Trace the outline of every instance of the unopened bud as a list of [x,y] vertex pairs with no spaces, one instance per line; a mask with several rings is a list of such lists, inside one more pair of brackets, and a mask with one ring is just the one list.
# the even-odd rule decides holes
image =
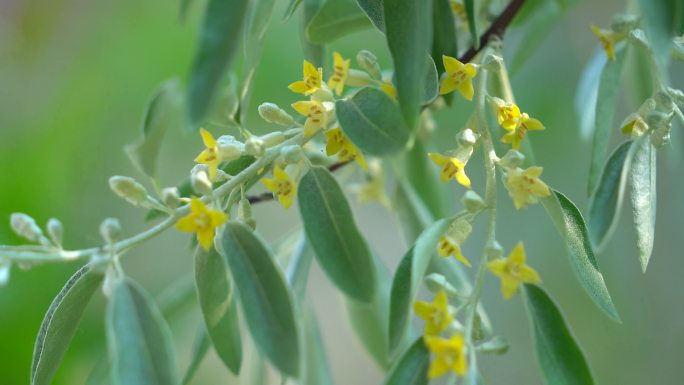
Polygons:
[[53,243],[58,246],[61,246],[63,241],[63,234],[64,232],[62,222],[55,218],[52,218],[48,220],[46,227],[48,235]]
[[182,203],[179,190],[175,187],[169,187],[163,189],[161,193],[162,202],[168,207],[172,209],[179,207]]
[[493,54],[488,54],[483,61],[482,64],[483,69],[494,72],[498,72],[504,67],[503,60],[500,56]]
[[109,244],[113,244],[121,238],[121,226],[119,220],[115,218],[106,218],[100,225],[100,234],[105,241]]
[[33,218],[25,214],[21,213],[13,213],[10,218],[11,227],[16,234],[32,242],[41,242],[44,238],[42,231]]
[[250,155],[251,155],[257,158],[263,156],[265,150],[265,146],[263,140],[256,136],[252,136],[246,140],[245,145],[245,152]]
[[347,76],[345,80],[345,84],[352,87],[362,87],[372,83],[373,79],[367,72],[354,69],[349,69]]
[[643,30],[641,29],[634,29],[629,32],[628,38],[631,43],[644,49],[648,51],[651,49],[650,45]]
[[272,147],[279,144],[283,142],[287,139],[286,135],[282,132],[279,131],[275,131],[264,135],[259,138],[263,141],[265,147],[268,148]]
[[670,132],[671,125],[664,125],[659,127],[653,131],[650,137],[652,145],[657,148],[660,148],[669,143],[671,139]]
[[191,185],[196,194],[203,195],[210,195],[213,191],[213,186],[208,174],[208,169],[206,165],[202,164],[197,164],[191,171]]
[[515,169],[521,165],[525,158],[523,154],[516,150],[510,149],[497,163],[502,167],[508,169]]
[[382,80],[381,70],[376,56],[369,51],[365,50],[362,50],[357,53],[356,59],[359,66],[363,69],[368,72],[371,77],[377,80]]
[[451,285],[443,275],[436,273],[432,273],[425,277],[425,283],[428,290],[433,293],[437,293],[442,290],[450,297],[459,297],[457,290]]
[[484,249],[484,255],[486,256],[487,260],[494,260],[500,258],[503,254],[504,251],[503,248],[498,241],[494,240],[493,240],[489,242],[488,242]]
[[266,121],[270,123],[273,123],[284,126],[292,126],[295,122],[291,115],[282,109],[277,105],[273,103],[263,103],[258,107],[258,111],[261,117]]
[[5,286],[8,282],[10,277],[10,273],[11,265],[9,261],[0,261],[0,287]]
[[239,158],[244,152],[244,144],[236,139],[231,135],[223,135],[217,139],[217,144],[219,148],[219,153],[221,161],[231,161]]
[[467,190],[463,196],[461,201],[465,209],[470,213],[477,213],[483,210],[486,206],[484,201],[477,193],[472,190]]
[[311,95],[311,99],[315,101],[324,102],[334,102],[335,98],[333,94],[330,89],[329,90],[326,85],[326,87],[320,87]]
[[651,127],[655,129],[669,124],[672,118],[672,114],[665,113],[660,111],[651,111],[646,114],[646,123]]
[[140,205],[147,200],[147,192],[145,188],[133,178],[122,176],[112,176],[109,180],[110,187],[113,192],[133,205]]
[[500,355],[505,353],[509,350],[509,345],[507,341],[503,338],[499,336],[495,336],[490,339],[477,346],[477,351],[487,354],[491,354]]
[[639,21],[639,17],[635,15],[627,14],[618,14],[613,17],[611,21],[611,29],[615,32],[620,34],[624,34],[630,31],[638,25]]
[[300,146],[296,145],[290,145],[282,148],[281,150],[281,154],[283,158],[286,163],[295,163],[299,162],[302,158],[302,150]]
[[454,221],[447,230],[446,235],[450,237],[458,244],[463,244],[468,237],[472,230],[472,226],[468,220],[461,218]]
[[668,92],[663,91],[659,91],[655,93],[653,98],[656,103],[656,109],[660,111],[668,114],[674,110],[674,101],[672,97]]
[[462,146],[471,146],[471,147],[477,142],[478,138],[477,134],[476,134],[469,128],[465,128],[457,135],[457,139],[458,143]]

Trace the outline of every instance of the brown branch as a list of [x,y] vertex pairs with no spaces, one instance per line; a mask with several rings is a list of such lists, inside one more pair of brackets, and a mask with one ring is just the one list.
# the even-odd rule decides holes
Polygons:
[[[512,0],[502,12],[492,23],[489,27],[480,37],[478,47],[472,46],[458,59],[463,63],[470,62],[486,45],[492,36],[504,37],[503,36],[507,28],[517,13],[525,3],[525,0]],[[274,200],[274,194],[267,192],[258,195],[248,196],[247,198],[250,204],[255,204]],[[327,167],[330,172],[334,172],[350,163],[349,161],[346,162],[338,162]]]

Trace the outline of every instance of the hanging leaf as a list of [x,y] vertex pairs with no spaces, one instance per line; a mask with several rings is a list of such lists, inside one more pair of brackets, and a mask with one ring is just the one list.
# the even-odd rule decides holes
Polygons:
[[188,99],[189,119],[193,130],[198,129],[203,122],[206,115],[210,110],[220,85],[235,55],[242,36],[244,20],[246,16],[249,0],[209,0],[207,6],[200,36],[199,47],[194,60],[189,78]]
[[296,301],[303,301],[305,298],[309,272],[313,259],[313,251],[303,231],[301,231],[300,239],[294,249],[293,254],[287,266],[286,276],[288,282],[291,287]]
[[212,344],[205,325],[203,323],[198,329],[193,346],[191,361],[182,380],[183,385],[189,384],[192,380],[201,363],[208,352]]
[[398,100],[406,125],[412,130],[416,128],[421,104],[421,93],[424,88],[424,78],[415,75],[425,73],[426,62],[424,58],[427,53],[432,41],[432,5],[432,1],[396,0],[384,0],[384,16],[387,41],[394,65]]
[[631,200],[633,211],[634,222],[637,234],[637,244],[642,271],[646,271],[647,266],[652,253],[654,240],[657,195],[656,194],[656,151],[650,142],[650,138],[647,134],[635,141],[633,148],[634,152],[631,162],[631,167],[629,175],[629,181]]
[[574,271],[579,282],[590,297],[611,319],[621,323],[620,318],[615,308],[607,288],[602,274],[599,269],[582,215],[573,203],[560,192],[553,190],[553,194],[541,200],[549,216],[564,240],[567,252]]
[[167,130],[171,126],[178,125],[179,117],[179,110],[182,99],[177,79],[164,83],[157,91],[149,103],[147,107],[142,125],[142,138],[134,144],[128,145],[125,148],[126,152],[134,166],[142,173],[152,178],[156,177],[158,156],[163,138]]
[[657,1],[639,0],[640,8],[643,17],[642,24],[646,32],[654,52],[657,64],[658,63],[660,72],[665,72],[672,45],[672,39],[677,36],[684,34],[684,4],[679,0],[661,0]]
[[107,339],[110,356],[112,385],[173,385],[179,383],[176,371],[175,353],[169,329],[159,310],[147,293],[138,284],[127,278],[121,278],[114,285],[107,309],[106,319]]
[[369,20],[357,4],[355,0],[327,0],[313,17],[306,30],[306,35],[310,42],[322,44],[328,43],[354,32],[368,28],[372,25]]
[[357,0],[358,4],[365,14],[366,14],[373,24],[379,31],[384,32],[385,30],[384,13],[383,4],[383,0]]
[[384,382],[384,385],[428,385],[428,371],[430,360],[430,353],[426,347],[422,337],[419,337],[401,357],[397,361],[390,371]]
[[365,87],[348,100],[341,99],[336,102],[336,115],[341,127],[345,134],[361,151],[370,155],[383,156],[399,153],[405,148],[411,133],[404,123],[397,105],[385,92],[373,87]]
[[242,361],[242,346],[238,316],[237,303],[225,261],[213,248],[208,253],[199,248],[195,255],[195,278],[197,293],[207,332],[216,352],[228,369],[235,375],[239,374]]
[[[584,67],[579,79],[574,101],[576,114],[579,121],[579,129],[582,140],[589,140],[593,135],[596,110],[596,103],[598,95],[598,86],[601,73],[604,66],[607,60],[605,52],[601,49],[595,51],[588,63]],[[631,51],[636,53],[636,50]]]
[[426,68],[423,93],[423,97],[421,106],[426,106],[432,103],[439,95],[439,75],[438,75],[435,63],[430,56],[426,56],[426,63],[425,70]]
[[632,142],[628,140],[618,147],[609,158],[603,170],[597,187],[590,200],[588,225],[592,242],[600,251],[603,247],[610,237],[618,221],[620,208],[623,200],[627,173],[629,173],[629,158],[628,154],[631,152]]
[[370,302],[373,298],[376,285],[371,252],[365,240],[356,227],[350,207],[338,183],[329,171],[325,167],[313,166],[300,181],[298,196],[299,207],[306,233],[319,263],[327,275],[337,287],[347,295],[361,302]]
[[605,65],[601,74],[595,112],[595,124],[588,184],[588,196],[594,191],[598,182],[603,164],[605,163],[610,143],[611,134],[615,128],[613,125],[615,105],[617,100],[619,85],[619,81],[627,49],[617,50],[615,60],[608,60]]
[[258,350],[279,370],[290,377],[297,377],[299,372],[300,354],[298,335],[294,314],[292,297],[283,275],[265,244],[245,225],[229,221],[221,235],[221,251],[225,256],[238,292],[245,319]]
[[31,385],[52,384],[52,379],[61,362],[63,357],[69,346],[85,309],[95,291],[99,288],[104,276],[99,271],[93,271],[91,265],[85,265],[69,279],[51,304],[42,322],[35,344],[30,375]]
[[[431,56],[435,65],[438,76],[445,71],[442,60],[442,55],[454,57],[458,57],[457,32],[455,26],[454,15],[449,4],[449,0],[434,0],[433,5],[433,39]],[[453,93],[443,95],[444,100],[450,105],[453,98]]]
[[583,353],[574,338],[557,306],[541,287],[535,285],[525,284],[525,295],[529,319],[534,339],[537,358],[542,371],[545,384],[550,385],[590,385],[594,384],[590,369]]
[[403,232],[405,242],[412,245],[417,239],[425,228],[432,222],[432,217],[426,206],[420,202],[420,198],[413,189],[411,185],[405,181],[398,181],[396,185],[394,194],[393,205]]
[[433,256],[436,252],[439,239],[445,232],[455,218],[448,218],[436,222],[421,234],[411,249],[405,254],[396,271],[392,283],[389,322],[389,346],[390,352],[396,352],[409,327],[412,311],[412,306],[421,281]]
[[472,44],[475,48],[479,48],[480,43],[479,38],[478,25],[477,14],[476,16],[477,11],[475,5],[475,0],[464,0],[464,6],[466,13],[468,21],[468,27],[470,32]]
[[314,17],[322,6],[323,0],[304,0],[304,7],[300,33],[300,39],[304,53],[304,58],[313,64],[317,67],[323,67],[324,63],[325,49],[324,45],[311,42],[306,36],[306,30]]
[[315,315],[310,307],[306,306],[302,312],[302,319],[304,335],[304,355],[301,385],[333,385],[332,376],[319,327]]

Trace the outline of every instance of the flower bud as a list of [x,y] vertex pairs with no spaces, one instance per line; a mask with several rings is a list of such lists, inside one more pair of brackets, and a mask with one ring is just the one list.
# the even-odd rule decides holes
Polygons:
[[258,111],[261,117],[266,121],[270,123],[273,123],[284,126],[292,126],[295,122],[291,115],[282,109],[277,105],[273,103],[263,103],[258,107]]
[[641,29],[634,29],[629,32],[628,38],[631,43],[644,49],[648,51],[651,49],[650,44],[643,30]]
[[653,131],[650,137],[652,145],[657,148],[660,148],[669,143],[671,139],[670,137],[671,125],[664,125],[659,127]]
[[217,139],[217,144],[219,148],[219,156],[222,161],[231,161],[239,158],[244,152],[245,148],[244,144],[236,139],[231,135],[223,135]]
[[121,226],[119,220],[115,218],[106,218],[100,225],[100,234],[107,244],[113,244],[121,238]]
[[629,14],[620,14],[613,16],[610,28],[615,32],[620,34],[624,34],[630,31],[635,28],[639,24],[639,20],[638,16]]
[[283,158],[286,163],[295,163],[299,162],[302,158],[302,150],[300,146],[296,145],[290,145],[282,148],[281,150],[281,154]]
[[446,233],[446,235],[450,237],[458,244],[463,244],[471,232],[472,230],[472,226],[468,220],[461,218],[459,218],[452,222]]
[[369,75],[373,78],[377,80],[382,80],[381,70],[377,60],[377,57],[369,51],[365,50],[362,50],[357,53],[356,59],[358,64],[363,70],[367,71]]
[[472,190],[467,190],[463,196],[461,201],[465,209],[470,213],[477,213],[484,209],[486,205],[484,201],[477,193]]
[[208,169],[206,165],[202,164],[197,164],[191,171],[191,185],[196,194],[203,195],[208,195],[213,193],[213,186],[208,174]]
[[8,283],[10,276],[10,271],[11,265],[9,261],[0,261],[0,287],[4,286]]
[[48,235],[53,243],[58,246],[61,246],[63,241],[63,234],[64,232],[62,222],[55,218],[52,218],[48,220],[46,227]]
[[671,95],[664,91],[659,91],[655,93],[654,98],[656,105],[656,109],[662,112],[670,114],[674,109],[674,101]]
[[175,187],[169,187],[162,189],[161,194],[162,202],[168,207],[172,209],[179,207],[182,203],[179,190]]
[[484,255],[486,256],[487,260],[494,260],[499,258],[503,255],[504,251],[503,248],[498,241],[494,240],[490,241],[492,242],[488,242],[484,249]]
[[354,69],[349,69],[347,74],[347,78],[345,80],[345,84],[352,87],[362,87],[372,83],[373,79],[367,72]]
[[311,100],[313,100],[321,102],[334,102],[335,99],[333,94],[330,89],[327,88],[327,86],[323,86],[319,88],[311,95]]
[[275,131],[264,135],[259,138],[263,141],[265,147],[268,148],[272,147],[279,144],[283,142],[287,139],[286,135],[282,132],[279,131]]
[[459,145],[467,147],[468,146],[472,147],[477,141],[478,139],[478,135],[473,132],[470,128],[466,128],[462,130],[461,130],[457,136],[457,140],[459,144]]
[[673,115],[659,111],[651,111],[646,114],[646,121],[649,126],[655,129],[659,129],[657,128],[668,125],[671,122]]
[[489,53],[484,59],[482,63],[482,68],[489,71],[496,72],[500,71],[504,67],[503,60],[500,56]]
[[133,178],[122,176],[112,176],[109,180],[110,187],[113,192],[133,205],[140,205],[147,200],[147,192],[145,188]]
[[265,149],[264,141],[260,137],[252,136],[246,140],[245,145],[245,152],[248,154],[253,156],[257,158],[263,156]]
[[12,230],[18,235],[32,242],[41,242],[44,238],[42,231],[33,218],[25,214],[21,213],[13,213],[10,218],[10,222]]
[[457,290],[451,285],[443,275],[436,273],[432,273],[425,277],[425,283],[428,290],[433,293],[436,293],[443,290],[449,297],[459,297]]
[[497,163],[502,167],[508,169],[515,169],[521,165],[525,158],[523,154],[516,150],[510,149]]
[[500,355],[505,353],[508,351],[509,345],[507,341],[503,338],[499,336],[495,336],[490,339],[477,346],[477,351],[487,354],[491,354]]

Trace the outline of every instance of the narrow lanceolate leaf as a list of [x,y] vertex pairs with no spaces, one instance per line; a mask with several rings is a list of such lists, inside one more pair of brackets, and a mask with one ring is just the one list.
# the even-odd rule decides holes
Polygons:
[[602,274],[599,269],[590,241],[583,217],[577,208],[569,199],[559,192],[554,190],[552,195],[542,199],[543,205],[562,237],[573,269],[581,285],[595,303],[613,320],[620,322],[620,318],[615,308],[607,288]]
[[304,355],[301,385],[333,385],[332,375],[326,355],[325,347],[315,315],[310,307],[305,307],[302,312],[302,323],[304,336]]
[[424,385],[428,384],[428,376],[427,376],[430,359],[430,354],[423,341],[422,336],[416,340],[404,354],[400,357],[392,368],[385,380],[383,385]]
[[301,180],[298,195],[299,208],[307,235],[319,263],[327,275],[340,290],[350,297],[363,302],[370,302],[373,298],[376,285],[376,277],[374,273],[373,258],[367,243],[357,228],[349,205],[338,183],[329,171],[325,167],[316,166],[311,168]]
[[591,198],[589,209],[588,227],[592,242],[600,251],[603,247],[610,237],[619,218],[619,209],[623,201],[626,182],[626,177],[629,170],[629,156],[632,145],[632,141],[627,141],[620,145],[609,158],[603,170],[598,185]]
[[410,136],[410,131],[404,123],[397,104],[384,92],[374,87],[365,87],[354,95],[351,99],[345,100],[341,99],[336,102],[336,115],[343,131],[360,150],[370,155],[383,156],[399,153],[405,148]]
[[[431,56],[436,65],[437,73],[441,75],[445,70],[443,66],[442,55],[447,55],[453,57],[458,57],[457,38],[457,34],[454,19],[454,15],[450,7],[449,0],[433,0],[433,38]],[[449,105],[453,97],[453,93],[442,96]]]
[[309,61],[317,67],[324,67],[324,59],[325,49],[324,45],[311,42],[306,36],[306,30],[314,16],[323,4],[323,0],[303,0],[304,4],[303,14],[300,33],[300,39],[304,53],[304,58]]
[[410,324],[413,303],[421,280],[426,271],[433,256],[436,252],[439,239],[444,233],[452,221],[452,218],[439,220],[433,224],[420,235],[412,248],[405,254],[396,271],[392,283],[390,302],[389,329],[389,350],[394,353],[404,338]]
[[472,44],[475,48],[479,48],[479,36],[478,27],[477,12],[475,4],[475,0],[464,0],[464,7],[467,15],[468,23],[468,27],[470,32]]
[[35,344],[30,377],[32,385],[52,384],[52,378],[71,342],[84,311],[92,296],[99,287],[103,279],[103,274],[92,270],[90,265],[86,265],[79,270],[70,278],[49,307],[41,326]]
[[302,0],[290,0],[282,19],[283,23],[284,22],[290,19],[302,2]]
[[679,0],[664,0],[656,1],[640,0],[640,9],[643,15],[642,26],[646,31],[661,71],[665,70],[673,38],[684,34],[684,3]]
[[306,29],[307,38],[312,42],[321,44],[328,43],[339,38],[360,30],[369,28],[371,25],[368,18],[359,7],[355,0],[329,0],[325,2],[314,16]]
[[267,247],[249,228],[242,224],[229,221],[221,235],[221,251],[225,256],[238,292],[245,319],[257,348],[276,368],[286,375],[297,378],[299,372],[300,352],[298,334],[294,317],[293,302],[290,290],[285,281],[284,276]]
[[207,332],[217,354],[232,373],[239,374],[242,360],[242,348],[236,299],[225,260],[213,249],[208,253],[199,248],[195,256],[195,278],[197,293]]
[[534,339],[537,358],[542,371],[545,384],[550,385],[590,385],[594,384],[591,372],[585,357],[555,303],[541,287],[534,285],[526,284],[524,290],[529,318]]
[[198,329],[193,346],[191,360],[189,365],[183,377],[182,384],[185,385],[190,383],[209,350],[211,346],[211,341],[205,326],[203,323]]
[[193,129],[198,129],[207,114],[210,110],[219,87],[237,51],[237,47],[242,40],[242,29],[249,0],[209,0],[207,6],[201,32],[199,45],[189,78],[188,101],[189,118]]
[[123,278],[115,283],[107,309],[106,319],[107,339],[110,357],[112,385],[173,385],[179,383],[176,371],[175,355],[169,329],[161,313],[148,294],[136,283],[127,278]]
[[136,143],[126,146],[125,150],[135,167],[141,172],[152,178],[156,177],[157,167],[157,159],[163,138],[168,128],[178,124],[179,118],[178,113],[182,98],[180,93],[178,81],[172,80],[164,84],[155,94],[147,107],[142,125],[142,138]]
[[634,222],[637,234],[637,245],[642,269],[645,273],[652,252],[654,239],[656,211],[656,151],[651,144],[648,135],[644,135],[635,142],[634,147],[634,153],[631,162],[631,170],[629,174],[629,181],[631,200],[633,211]]
[[423,96],[421,105],[424,106],[431,104],[439,95],[439,76],[437,72],[436,64],[430,56],[426,56],[425,77],[423,92]]
[[376,28],[382,32],[386,31],[385,30],[385,26],[383,4],[383,0],[357,0],[358,4],[363,11],[368,17]]
[[432,36],[432,1],[400,0],[384,0],[384,17],[387,41],[394,65],[398,100],[405,122],[411,129],[415,129],[420,111],[421,95],[424,88],[424,78],[416,75],[425,73],[426,62],[424,58],[429,52]]
[[626,49],[617,50],[615,60],[608,60],[605,65],[601,74],[598,91],[595,113],[595,124],[588,184],[588,196],[593,192],[599,179],[602,167],[606,160],[610,143],[611,134],[615,129],[613,122],[615,105],[617,100],[620,76],[626,54]]

